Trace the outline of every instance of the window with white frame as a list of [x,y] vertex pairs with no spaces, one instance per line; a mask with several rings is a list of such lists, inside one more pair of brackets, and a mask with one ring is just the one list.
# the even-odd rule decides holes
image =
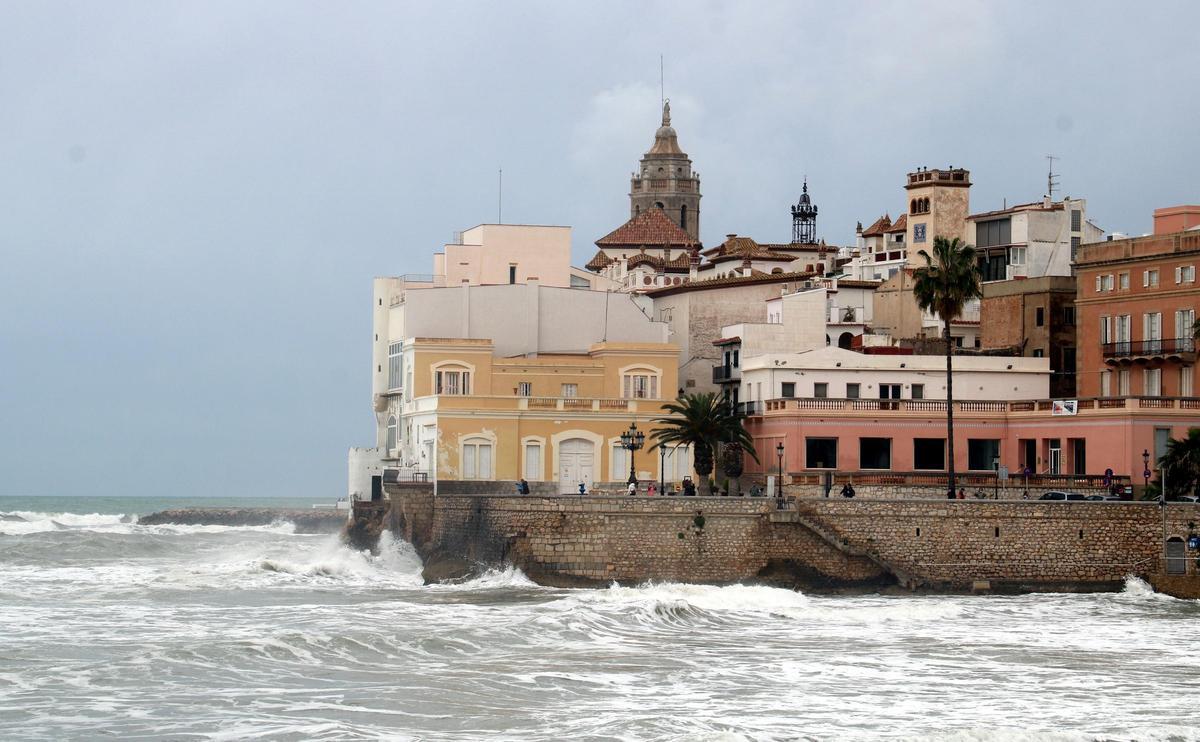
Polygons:
[[435,371],[435,393],[441,395],[470,395],[470,373],[467,369],[455,368],[441,368]]
[[1119,274],[1119,290],[1128,290],[1130,287],[1130,276],[1129,272],[1123,272]]
[[653,399],[658,398],[658,384],[659,378],[657,374],[648,370],[636,370],[627,372],[623,376],[623,397],[627,399]]
[[1145,342],[1145,351],[1151,353],[1157,353],[1161,352],[1162,327],[1162,316],[1161,312],[1153,312],[1143,314],[1143,339]]
[[1153,369],[1144,369],[1144,390],[1143,392],[1145,396],[1161,396],[1161,369],[1157,368]]
[[1130,350],[1129,344],[1131,339],[1130,331],[1131,325],[1131,315],[1120,315],[1115,318],[1115,342],[1121,345],[1120,352],[1128,353]]
[[1120,396],[1128,396],[1130,393],[1130,373],[1129,369],[1122,369],[1118,371],[1117,378],[1117,394]]
[[1191,350],[1194,344],[1193,337],[1193,328],[1195,321],[1195,309],[1183,309],[1175,311],[1175,338],[1180,340],[1183,347],[1179,350]]
[[492,467],[493,455],[493,446],[491,442],[485,439],[467,439],[462,446],[462,479],[493,479]]
[[1151,288],[1158,287],[1159,283],[1159,271],[1156,269],[1152,269],[1143,271],[1143,287],[1147,287]]
[[1111,335],[1111,317],[1107,316],[1102,316],[1100,319],[1100,343],[1105,344],[1112,342]]
[[532,396],[532,386],[531,382],[522,381],[518,383],[517,392],[518,396],[527,397]]
[[386,452],[390,453],[396,449],[397,439],[397,420],[395,416],[389,416],[386,426],[385,447]]
[[527,441],[524,445],[524,465],[523,470],[524,476],[527,480],[542,481],[544,474],[543,463],[544,459],[543,454],[543,443],[535,441]]
[[561,386],[561,396],[565,398],[574,398],[578,396],[578,385],[574,383],[563,383]]
[[1112,372],[1108,370],[1100,372],[1100,396],[1105,397],[1112,396]]
[[1193,283],[1195,280],[1195,265],[1187,265],[1185,266],[1179,266],[1175,268],[1175,284],[1186,283]]
[[1026,263],[1026,247],[1013,247],[1009,249],[1009,264],[1016,266],[1020,266]]
[[1180,366],[1179,392],[1180,396],[1187,397],[1193,396],[1194,372],[1194,368],[1191,366]]
[[400,389],[403,381],[402,342],[389,343],[388,354],[388,371],[387,388],[390,390]]

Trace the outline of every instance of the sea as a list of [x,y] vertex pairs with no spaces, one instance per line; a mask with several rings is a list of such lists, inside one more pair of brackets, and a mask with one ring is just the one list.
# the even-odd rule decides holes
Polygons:
[[705,586],[665,582],[586,589],[541,588],[514,568],[488,570],[457,583],[425,585],[412,547],[385,534],[377,555],[349,550],[332,535],[297,535],[286,521],[262,527],[141,526],[137,516],[172,507],[237,505],[309,507],[307,500],[0,497],[0,739],[12,740],[795,740],[1200,740],[1200,603],[1159,595],[1132,577],[1118,593],[1003,596],[929,595],[818,595],[755,585]]

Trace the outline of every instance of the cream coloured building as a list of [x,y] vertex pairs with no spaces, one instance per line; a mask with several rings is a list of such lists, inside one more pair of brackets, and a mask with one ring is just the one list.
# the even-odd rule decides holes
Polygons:
[[[377,447],[383,467],[432,479],[511,480],[523,477],[532,482],[558,482],[564,491],[577,491],[577,485],[627,480],[629,462],[623,449],[612,450],[622,431],[635,422],[648,436],[665,400],[674,399],[678,391],[678,347],[668,343],[668,324],[654,320],[633,295],[543,286],[536,281],[507,285],[406,289],[392,279],[376,279],[374,298],[373,400],[377,423]],[[665,460],[644,450],[635,459],[639,479],[657,479],[662,462],[668,481],[689,475],[690,458],[684,451]]]
[[[629,452],[621,446],[620,434],[634,424],[649,437],[666,401],[675,396],[677,348],[664,343],[595,343],[583,353],[544,353],[534,356],[500,357],[490,339],[416,338],[405,339],[402,364],[407,379],[403,388],[387,395],[383,447],[395,468],[427,473],[431,480],[513,481],[523,477],[531,483],[553,483],[558,492],[575,493],[582,482],[589,490],[600,483],[624,483],[630,472]],[[691,475],[688,451],[668,451],[665,457],[647,447],[633,456],[638,479],[677,482]]]

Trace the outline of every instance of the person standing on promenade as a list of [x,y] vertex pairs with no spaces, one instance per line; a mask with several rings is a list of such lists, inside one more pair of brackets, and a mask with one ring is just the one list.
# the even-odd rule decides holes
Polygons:
[[627,490],[629,495],[633,496],[637,494],[637,486],[636,482],[629,482]]
[[647,490],[647,496],[655,496],[657,493],[657,488],[654,483],[650,483]]

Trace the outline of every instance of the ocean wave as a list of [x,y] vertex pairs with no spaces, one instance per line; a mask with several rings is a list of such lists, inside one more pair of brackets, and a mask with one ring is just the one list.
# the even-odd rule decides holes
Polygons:
[[109,531],[117,529],[125,529],[136,523],[137,515],[91,513],[82,514],[63,512],[53,513],[26,511],[13,511],[4,514],[4,518],[0,522],[0,535],[17,536],[50,531],[75,530],[96,530]]
[[436,591],[476,591],[497,590],[517,588],[522,589],[546,589],[531,580],[518,568],[512,565],[508,565],[502,568],[490,568],[478,575],[457,580],[450,580],[430,585],[429,588]]
[[422,584],[421,563],[411,545],[393,538],[386,531],[380,538],[378,553],[374,554],[349,548],[336,535],[324,540],[316,551],[286,556],[268,555],[257,558],[252,562],[258,571],[289,576],[294,578],[380,586],[418,586]]
[[1122,590],[1119,594],[1122,598],[1136,602],[1184,602],[1179,599],[1169,595],[1155,591],[1153,587],[1143,579],[1133,576],[1127,576]]

